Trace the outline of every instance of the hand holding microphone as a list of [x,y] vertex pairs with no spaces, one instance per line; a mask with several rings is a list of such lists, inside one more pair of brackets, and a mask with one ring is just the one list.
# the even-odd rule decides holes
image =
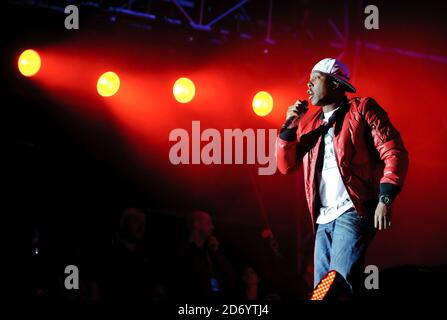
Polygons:
[[207,243],[208,249],[212,251],[212,252],[216,252],[219,248],[219,242],[215,236],[211,236],[207,239]]
[[308,102],[305,100],[297,100],[292,106],[288,107],[288,110],[286,116],[286,121],[283,126],[283,128],[291,129],[297,126],[298,121],[303,117],[308,110]]

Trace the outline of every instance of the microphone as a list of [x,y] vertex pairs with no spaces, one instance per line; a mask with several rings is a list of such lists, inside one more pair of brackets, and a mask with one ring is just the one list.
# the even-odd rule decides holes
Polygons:
[[283,128],[286,129],[291,125],[293,121],[294,121],[298,118],[298,114],[301,114],[302,113],[307,111],[308,109],[308,101],[306,100],[299,100],[298,103],[295,103],[296,107],[295,109],[297,114],[295,115],[290,116],[285,122],[283,125]]

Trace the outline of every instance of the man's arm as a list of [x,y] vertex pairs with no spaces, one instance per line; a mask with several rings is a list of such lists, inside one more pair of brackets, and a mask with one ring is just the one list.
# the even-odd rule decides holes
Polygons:
[[[308,111],[308,105],[307,101],[301,100],[297,100],[294,105],[289,107],[286,116],[286,121],[281,130],[276,142],[276,154],[277,166],[280,172],[284,174],[290,173],[296,170],[302,162],[302,158],[307,151],[303,152],[306,143],[300,140],[307,140],[300,136],[300,134],[302,125],[301,120]],[[298,133],[298,140],[297,137],[297,131]]]
[[[370,128],[375,147],[384,163],[383,175],[380,181],[380,197],[384,196],[390,198],[392,202],[402,188],[408,169],[409,162],[408,153],[398,132],[391,123],[386,112],[380,107],[374,99],[370,98],[364,98],[360,103],[359,108]],[[376,210],[376,214],[375,225],[380,229],[385,228],[390,225],[390,206],[381,201]]]
[[303,158],[311,149],[315,147],[322,135],[324,130],[323,125],[307,133],[303,134],[305,125],[300,120],[297,127],[282,129],[277,139],[276,146],[276,151],[277,167],[281,173],[286,174],[295,171],[302,163]]
[[374,99],[370,98],[365,98],[360,104],[361,111],[370,128],[375,147],[379,153],[380,157],[385,165],[382,177],[380,181],[380,193],[389,195],[395,197],[401,190],[407,173],[409,161],[408,158],[408,153],[404,146],[403,142],[399,133],[391,123],[386,112],[380,107]]
[[290,129],[283,129],[277,138],[276,145],[276,150],[277,166],[279,170],[282,174],[287,174],[292,172],[296,170],[299,166],[301,159],[297,159],[297,127]]

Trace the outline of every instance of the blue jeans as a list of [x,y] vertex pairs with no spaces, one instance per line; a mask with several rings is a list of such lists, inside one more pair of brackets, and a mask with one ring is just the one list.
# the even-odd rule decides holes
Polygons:
[[314,287],[316,287],[320,281],[329,271],[334,270],[339,274],[335,281],[343,282],[350,294],[353,294],[361,289],[364,272],[364,261],[367,248],[375,232],[373,224],[372,215],[365,217],[360,217],[353,207],[336,219],[326,224],[319,224],[317,229],[315,243],[314,270]]

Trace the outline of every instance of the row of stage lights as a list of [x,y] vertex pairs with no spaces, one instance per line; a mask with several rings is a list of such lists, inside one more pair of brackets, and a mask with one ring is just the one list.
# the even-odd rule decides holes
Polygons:
[[[39,71],[42,65],[40,55],[34,50],[28,49],[21,54],[18,61],[18,67],[21,74],[27,77],[35,76]],[[109,71],[99,76],[97,83],[97,90],[98,94],[104,97],[112,97],[117,93],[120,87],[120,78],[115,72]],[[184,77],[177,79],[173,86],[173,97],[180,103],[190,103],[193,99],[196,91],[194,83],[191,79]],[[267,91],[260,91],[253,97],[252,104],[253,111],[259,116],[266,116],[273,110],[273,98]]]

